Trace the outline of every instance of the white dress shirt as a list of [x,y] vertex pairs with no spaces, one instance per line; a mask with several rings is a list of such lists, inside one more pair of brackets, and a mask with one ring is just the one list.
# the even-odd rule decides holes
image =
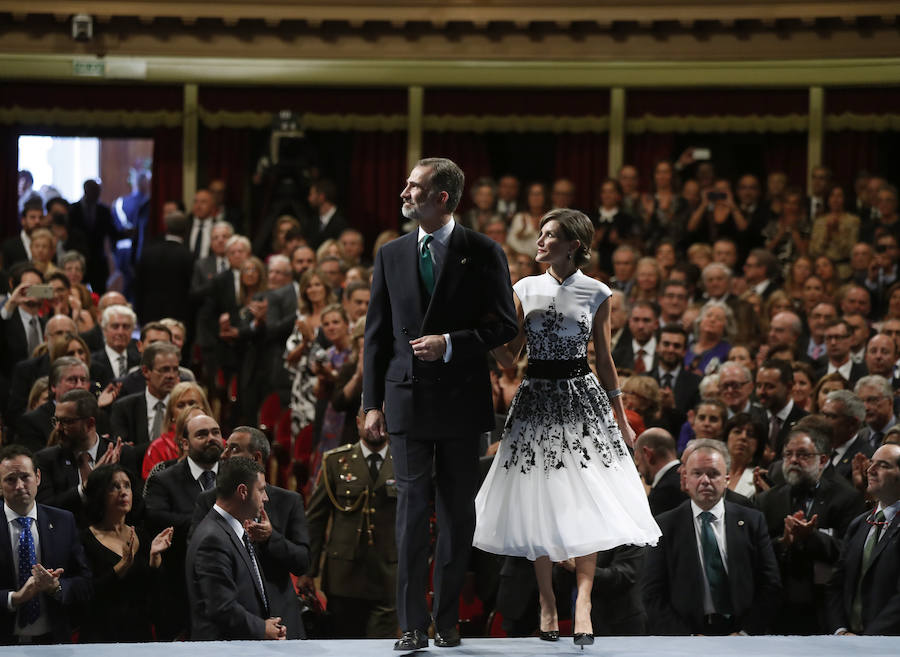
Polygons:
[[632,347],[636,363],[638,359],[638,351],[642,349],[644,350],[645,354],[642,358],[644,365],[644,372],[650,374],[652,370],[652,366],[656,348],[656,337],[652,335],[649,341],[643,345],[639,344],[636,339],[632,339]]
[[328,225],[330,221],[336,213],[336,206],[332,206],[329,210],[319,216],[320,230],[324,230]]
[[837,372],[846,380],[850,381],[850,374],[853,364],[853,360],[848,357],[847,361],[839,367],[834,366],[832,362],[828,362],[827,370],[826,374]]
[[[164,399],[160,399],[151,394],[148,386],[145,390],[145,399],[147,407],[147,417],[148,435],[151,442],[160,436],[152,436],[152,430],[156,412],[154,406],[160,401],[167,405],[169,398],[168,394]],[[165,432],[168,428],[162,425],[162,430]],[[165,414],[165,408],[161,411]]]
[[[126,375],[128,371],[127,354],[127,349],[120,353],[112,349],[108,344],[104,344],[104,350],[109,360],[113,370],[114,378],[120,378]],[[125,356],[125,365],[122,371],[119,371],[119,359],[121,356]]]
[[[699,556],[704,586],[704,614],[711,614],[716,613],[706,575],[703,551],[701,540],[702,530],[702,521],[699,515],[704,511],[691,499],[691,506],[695,530],[696,544]],[[726,573],[728,572],[727,550],[725,538],[725,510],[723,497],[709,511],[714,517],[711,525],[719,550]]]
[[196,244],[196,240],[200,238],[200,250],[199,257],[202,258],[208,256],[210,252],[211,238],[211,233],[213,222],[211,218],[203,220],[195,217],[193,220],[188,248],[193,252]]
[[[202,485],[199,481],[201,474],[206,471],[189,457],[187,457],[188,466],[192,477],[202,489]],[[218,471],[218,462],[209,469],[217,475]]]
[[674,459],[663,466],[657,472],[650,487],[655,489],[655,487],[666,473],[671,469],[679,466],[681,463],[678,459]]

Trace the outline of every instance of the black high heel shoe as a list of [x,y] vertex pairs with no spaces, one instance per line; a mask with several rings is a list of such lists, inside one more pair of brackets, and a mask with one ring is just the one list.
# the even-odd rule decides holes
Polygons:
[[540,634],[540,640],[546,641],[555,642],[559,640],[560,634],[558,630],[542,631],[541,629]]
[[594,641],[594,635],[591,633],[574,633],[573,638],[574,644],[577,646],[581,646],[582,651],[585,645],[593,645]]

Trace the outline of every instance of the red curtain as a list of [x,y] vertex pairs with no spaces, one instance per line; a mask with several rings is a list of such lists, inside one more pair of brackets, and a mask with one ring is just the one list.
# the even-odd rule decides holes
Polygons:
[[853,196],[853,187],[856,175],[863,170],[873,173],[877,173],[879,162],[879,143],[881,139],[881,134],[875,132],[841,131],[839,132],[826,132],[824,139],[824,164],[831,168],[833,180],[842,186],[848,196]]
[[424,110],[427,115],[487,115],[606,116],[609,108],[609,91],[604,89],[455,89],[429,88],[425,93]]
[[624,164],[632,165],[637,168],[640,180],[639,187],[643,191],[649,189],[652,181],[652,176],[655,165],[659,160],[671,160],[677,156],[674,152],[675,136],[670,133],[665,134],[645,132],[640,134],[632,134],[626,135]]
[[426,132],[423,136],[423,157],[444,157],[452,160],[465,172],[466,182],[466,188],[460,203],[460,210],[466,210],[472,206],[470,192],[472,184],[481,177],[489,177],[493,175],[490,157],[484,135],[470,132]]
[[797,187],[805,191],[807,178],[807,133],[802,133],[767,134],[764,155],[765,172],[784,171],[788,176],[789,185]]
[[407,173],[406,168],[406,134],[402,132],[362,132],[354,134],[351,164],[351,179],[354,183],[354,189],[348,195],[348,222],[363,232],[368,244],[372,244],[381,231],[389,229],[396,230],[401,223],[400,196]]
[[628,117],[638,117],[648,114],[659,116],[691,116],[733,115],[744,116],[753,114],[782,116],[792,114],[806,114],[808,110],[808,91],[804,89],[755,89],[751,90],[739,89],[671,89],[667,90],[636,90],[628,92],[626,105]]
[[18,176],[18,132],[15,126],[4,125],[0,124],[0,234],[3,238],[15,234],[19,229],[17,180]]
[[162,207],[166,201],[183,200],[182,173],[183,152],[182,145],[182,128],[161,128],[154,129],[153,136],[154,143],[151,188],[151,217],[150,226],[154,234],[161,234],[164,230]]
[[291,110],[301,114],[308,112],[324,114],[405,114],[407,110],[407,89],[338,89],[330,87],[260,87],[204,86],[199,87],[198,98],[200,106],[209,111],[225,110],[240,111],[259,111],[276,112],[280,110]]
[[556,151],[555,178],[568,178],[575,184],[575,207],[589,211],[596,209],[598,201],[600,182],[608,176],[608,134],[585,133],[583,134],[562,134],[557,136]]
[[205,172],[200,175],[199,185],[204,186],[214,179],[224,180],[226,187],[226,205],[233,207],[243,208],[251,172],[255,162],[251,162],[251,129],[243,128],[219,128],[217,129],[202,129],[204,149],[202,153],[205,160]]

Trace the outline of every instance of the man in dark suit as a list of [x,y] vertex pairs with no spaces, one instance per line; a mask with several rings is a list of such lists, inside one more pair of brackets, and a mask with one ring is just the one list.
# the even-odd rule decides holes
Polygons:
[[329,239],[338,239],[343,231],[348,227],[347,221],[336,205],[337,199],[337,189],[335,183],[328,179],[319,179],[310,185],[308,200],[309,204],[313,211],[312,215],[304,228],[304,232],[312,247],[317,248],[323,242]]
[[190,288],[191,298],[196,302],[201,301],[209,291],[214,277],[230,268],[225,253],[225,246],[227,242],[234,234],[234,230],[231,224],[224,222],[218,222],[211,227],[210,252],[208,256],[199,258],[195,262]]
[[591,217],[593,223],[595,227],[595,234],[591,247],[598,252],[600,269],[609,273],[613,272],[612,252],[621,243],[631,241],[639,237],[641,223],[621,208],[622,196],[621,184],[616,179],[608,178],[600,184],[600,206],[596,214]]
[[756,239],[755,243],[746,244],[742,249],[742,254],[746,254],[748,247],[755,247],[763,245],[762,231],[772,217],[769,205],[761,201],[761,190],[759,180],[753,174],[745,174],[739,178],[736,187],[736,198],[740,211],[750,224],[750,229],[746,232],[747,236]]
[[131,338],[137,319],[135,314],[130,307],[123,305],[111,305],[103,310],[101,318],[101,327],[104,341],[103,348],[91,353],[91,363],[96,365],[99,385],[105,387],[114,380],[124,378],[132,367],[140,363],[141,355],[136,345]]
[[[148,346],[158,343],[170,343],[174,344],[172,324],[168,324],[161,322],[150,322],[141,327],[140,341],[136,344],[138,350],[142,355]],[[144,392],[147,387],[147,380],[140,366],[133,366],[125,377],[120,380],[121,386],[119,393],[120,398],[125,396]],[[179,366],[179,381],[195,381],[193,373],[190,369]]]
[[[73,517],[69,512],[36,503],[36,494],[41,481],[41,473],[28,450],[16,445],[5,447],[0,453],[0,480],[5,516],[0,533],[0,562],[7,565],[0,570],[0,597],[4,602],[0,607],[0,645],[64,643],[71,640],[70,610],[91,598],[91,575]],[[23,557],[28,558],[31,563],[22,563]]]
[[92,470],[107,463],[121,463],[133,472],[135,464],[131,448],[118,439],[115,443],[97,433],[98,407],[96,397],[85,389],[74,389],[63,395],[56,406],[53,423],[58,434],[59,443],[41,450],[35,455],[35,462],[43,474],[36,498],[42,503],[65,509],[73,514],[79,527],[86,526],[87,520],[84,509],[84,486]]
[[134,289],[137,313],[142,323],[158,320],[164,317],[172,317],[186,323],[191,319],[192,311],[189,286],[194,268],[194,261],[191,253],[183,243],[183,237],[187,224],[184,214],[177,212],[165,216],[166,234],[162,239],[151,241],[145,245],[136,269]]
[[836,390],[828,394],[825,402],[821,409],[822,416],[831,424],[833,435],[828,455],[829,459],[823,474],[825,476],[839,476],[852,483],[852,466],[855,455],[862,452],[868,459],[875,451],[860,432],[865,416],[865,406],[857,396],[846,390]]
[[114,402],[111,409],[110,424],[114,436],[134,445],[138,458],[142,460],[148,444],[169,428],[163,425],[169,394],[179,380],[180,349],[168,342],[157,342],[146,347],[142,353],[141,370],[147,382],[147,386],[145,391],[126,396]]
[[390,450],[386,439],[376,442],[365,432],[361,413],[357,416],[360,441],[328,451],[323,458],[322,474],[310,499],[308,514],[311,537],[311,567],[300,585],[310,588],[319,572],[319,558],[324,552],[325,560],[322,570],[322,586],[334,615],[335,633],[340,638],[394,638],[397,631],[396,599],[397,547],[395,537],[397,490]]
[[785,483],[761,493],[757,499],[758,508],[765,514],[770,536],[773,540],[784,588],[781,612],[773,622],[772,631],[781,634],[820,634],[827,630],[826,609],[824,602],[827,575],[838,559],[841,539],[850,523],[865,507],[862,497],[851,484],[841,477],[826,477],[821,475],[829,461],[831,438],[825,430],[830,426],[826,423],[821,429],[804,419],[789,435],[784,451],[783,471]]
[[793,373],[789,363],[777,360],[766,360],[758,370],[756,380],[756,391],[757,399],[767,412],[768,439],[766,449],[770,454],[768,461],[780,458],[785,440],[793,425],[801,418],[807,415],[806,411],[795,405],[791,397],[793,385]]
[[203,641],[249,639],[286,639],[286,629],[279,618],[270,615],[270,595],[266,589],[257,552],[245,527],[265,515],[264,504],[268,500],[262,466],[251,459],[236,458],[223,463],[216,486],[216,503],[196,529],[188,551],[185,566],[188,596],[190,601],[191,639]]
[[105,241],[108,239],[113,250],[119,237],[119,232],[116,227],[109,207],[99,202],[101,190],[100,184],[94,180],[86,180],[83,185],[84,193],[82,199],[69,207],[69,221],[71,228],[79,230],[91,237],[89,241],[89,252],[84,254],[87,260],[86,282],[90,284],[93,291],[102,294],[106,289],[106,282],[110,274],[105,251]]
[[873,450],[880,446],[887,430],[898,422],[894,410],[894,392],[889,381],[883,377],[876,375],[869,375],[859,380],[854,389],[855,394],[863,401],[865,408],[865,423],[859,435],[868,442]]
[[900,516],[897,512],[900,507],[900,445],[886,444],[877,449],[868,470],[868,493],[878,501],[874,512],[859,516],[852,522],[845,535],[840,557],[829,584],[829,631],[839,634],[900,635],[900,594],[897,589],[900,578]]
[[[299,577],[305,574],[310,565],[310,540],[302,498],[298,493],[267,484],[266,489],[267,500],[261,515],[245,525],[257,553],[269,598],[271,614],[282,617],[287,639],[306,639],[298,597],[290,575]],[[270,453],[269,441],[261,431],[253,427],[241,426],[236,428],[228,438],[222,459],[245,458],[264,466],[268,461]],[[200,494],[195,505],[192,527],[194,531],[216,502],[215,488]],[[329,599],[329,609],[333,602]]]
[[449,159],[422,159],[411,172],[401,196],[404,216],[419,223],[420,229],[383,246],[376,258],[365,336],[364,401],[367,431],[381,438],[389,432],[398,484],[398,617],[403,635],[394,649],[411,650],[427,647],[430,621],[424,598],[428,558],[428,508],[433,470],[436,474],[437,541],[434,577],[435,588],[434,613],[437,646],[458,645],[458,602],[474,532],[474,498],[478,483],[478,449],[480,433],[494,429],[495,422],[486,352],[513,339],[518,330],[505,255],[492,240],[455,224],[452,216],[463,190],[464,173]]
[[175,529],[169,556],[164,562],[164,613],[156,630],[160,637],[168,641],[184,632],[188,613],[185,592],[185,580],[182,568],[186,552],[187,538],[196,501],[201,492],[214,487],[219,466],[219,459],[224,449],[220,428],[214,419],[200,414],[187,423],[188,454],[186,459],[150,477],[147,481],[145,499],[148,524],[152,531],[171,526]]
[[652,515],[657,516],[680,505],[688,497],[681,489],[679,470],[681,464],[676,455],[675,442],[671,434],[662,428],[652,428],[643,432],[637,439],[634,446],[634,456],[635,464],[644,481],[650,488],[648,499]]
[[851,387],[855,385],[857,381],[868,373],[865,364],[854,362],[850,356],[850,348],[853,330],[849,323],[840,317],[826,323],[824,330],[824,337],[826,348],[826,355],[817,362],[816,380],[833,372],[839,372],[843,378],[849,382]]
[[44,321],[39,314],[42,301],[29,295],[29,287],[43,284],[43,279],[39,271],[29,265],[23,263],[13,268],[11,274],[10,287],[13,291],[0,311],[0,334],[3,340],[0,353],[0,371],[8,380],[16,364],[32,357],[32,353],[44,340]]
[[656,363],[650,374],[660,383],[661,405],[667,412],[662,416],[668,420],[666,427],[671,434],[677,435],[686,419],[688,410],[693,409],[700,400],[699,385],[702,377],[684,369],[683,365],[687,347],[687,332],[679,325],[669,325],[661,327],[656,352]]
[[779,287],[777,280],[780,272],[780,266],[776,257],[768,250],[760,248],[752,250],[745,260],[743,267],[744,277],[748,287],[752,289],[765,300]]
[[30,238],[32,232],[39,227],[44,215],[42,202],[39,196],[26,202],[21,214],[21,228],[20,233],[5,240],[2,245],[3,266],[7,271],[17,263],[31,261]]
[[631,369],[636,374],[649,374],[652,370],[657,345],[656,332],[659,326],[659,311],[654,303],[647,301],[637,301],[630,310],[628,321],[628,328],[632,338],[629,342],[620,339],[612,353],[613,359],[618,369]]
[[776,610],[781,587],[778,569],[763,515],[757,511],[723,501],[723,495],[727,487],[730,456],[721,441],[699,440],[684,465],[686,485],[691,499],[656,519],[663,534],[659,544],[649,551],[645,572],[644,597],[651,634],[676,635],[700,634],[721,635],[742,632],[749,634],[764,634]]

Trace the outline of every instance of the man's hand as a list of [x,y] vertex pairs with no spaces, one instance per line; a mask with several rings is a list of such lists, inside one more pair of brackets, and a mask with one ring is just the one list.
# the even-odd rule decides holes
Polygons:
[[32,577],[35,582],[35,589],[37,593],[49,593],[55,591],[59,586],[59,579],[65,570],[61,568],[48,570],[39,563],[32,566]]
[[27,580],[25,584],[17,591],[13,592],[11,600],[12,605],[14,608],[18,608],[28,602],[39,594],[35,578],[32,574]]
[[412,347],[414,355],[421,360],[426,361],[435,361],[443,358],[446,351],[446,339],[441,335],[426,335],[409,342]]
[[264,323],[266,317],[268,305],[268,301],[264,299],[260,301],[250,301],[248,306],[256,322]]
[[270,640],[286,640],[286,630],[285,626],[281,624],[281,617],[266,618],[265,625],[265,639]]
[[316,589],[315,585],[314,578],[307,575],[302,575],[297,578],[297,586],[300,591],[306,590],[314,593]]
[[265,543],[270,537],[272,533],[272,526],[268,517],[264,508],[259,521],[246,520],[243,527],[249,536],[251,541],[255,543]]
[[117,437],[115,443],[110,447],[106,451],[97,461],[94,468],[100,467],[102,465],[119,463],[123,445],[122,437]]
[[380,441],[382,438],[387,436],[386,425],[384,415],[382,411],[377,409],[371,409],[366,413],[365,422],[365,429],[368,435],[375,439]]

